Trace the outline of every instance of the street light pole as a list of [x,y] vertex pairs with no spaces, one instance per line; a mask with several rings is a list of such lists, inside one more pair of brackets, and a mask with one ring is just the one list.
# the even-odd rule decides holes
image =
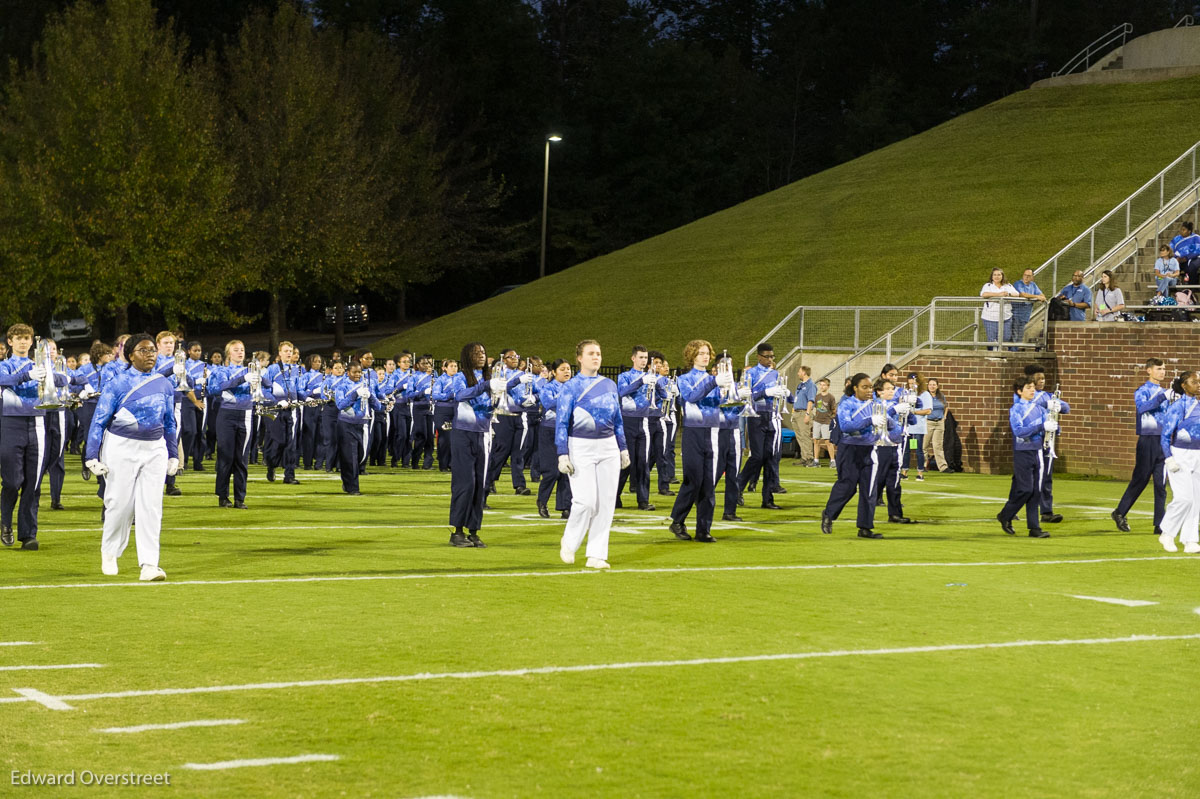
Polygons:
[[561,141],[562,137],[556,134],[551,134],[546,137],[545,144],[545,153],[541,235],[539,278],[544,278],[546,273],[547,216],[548,210],[548,185],[550,158],[550,143]]

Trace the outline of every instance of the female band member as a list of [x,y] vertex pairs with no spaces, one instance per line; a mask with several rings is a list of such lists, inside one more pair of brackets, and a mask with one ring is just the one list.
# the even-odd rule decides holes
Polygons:
[[1161,445],[1173,497],[1165,512],[1161,525],[1160,544],[1169,552],[1177,551],[1175,540],[1177,536],[1184,544],[1184,551],[1191,554],[1200,553],[1200,400],[1200,377],[1194,372],[1184,372],[1175,379],[1172,388],[1181,397],[1171,405],[1165,414],[1161,436]]
[[831,534],[833,522],[851,498],[858,492],[858,537],[871,539],[883,538],[873,531],[874,505],[874,479],[878,464],[875,445],[879,438],[876,431],[886,428],[889,439],[898,440],[900,427],[896,417],[874,401],[874,387],[869,376],[863,372],[854,375],[845,391],[846,396],[838,403],[837,416],[841,437],[838,447],[838,479],[834,485],[822,516],[821,529],[824,534]]
[[371,410],[381,411],[382,405],[363,373],[362,364],[351,362],[344,379],[338,385],[335,392],[335,403],[338,410],[338,444],[340,473],[343,491],[350,495],[359,495],[359,471],[361,463],[365,460],[365,449],[369,443],[366,439],[366,429],[371,416]]
[[683,353],[684,367],[689,370],[677,379],[679,394],[684,403],[682,449],[683,479],[671,513],[672,523],[669,530],[680,540],[692,540],[683,523],[694,505],[696,506],[695,541],[712,542],[716,540],[710,533],[715,504],[715,463],[719,426],[721,421],[720,388],[732,388],[732,378],[711,376],[706,371],[713,356],[712,346],[708,341],[698,339],[688,342]]
[[548,366],[552,377],[544,381],[535,381],[537,393],[543,412],[538,440],[538,458],[543,470],[540,479],[537,497],[538,513],[544,518],[550,518],[548,504],[551,492],[557,487],[555,504],[563,519],[569,518],[572,496],[569,477],[559,471],[554,436],[557,418],[556,413],[558,398],[563,387],[572,375],[570,363],[563,359],[557,359]]
[[[260,376],[250,373],[244,364],[245,348],[241,340],[231,340],[225,347],[224,366],[215,367],[210,373],[209,386],[211,392],[220,396],[217,424],[217,461],[215,487],[220,507],[247,508],[245,502],[249,455],[252,440],[253,422],[253,392],[260,384]],[[234,497],[232,503],[229,498],[230,476],[233,480]]]
[[616,385],[613,381],[598,374],[602,359],[600,344],[594,340],[584,340],[577,345],[576,354],[580,372],[563,386],[557,397],[556,409],[555,444],[558,456],[558,470],[568,475],[571,483],[572,509],[560,544],[560,557],[566,563],[573,563],[577,550],[587,535],[587,568],[608,569],[608,543],[620,470],[630,466],[621,413],[621,404]]
[[337,427],[338,409],[335,403],[335,389],[345,377],[345,364],[335,360],[329,368],[317,390],[317,396],[324,400],[320,408],[320,448],[317,466],[331,473],[339,465]]
[[434,422],[436,433],[436,446],[439,471],[446,472],[451,471],[451,436],[450,432],[456,404],[450,387],[454,377],[459,371],[458,361],[447,359],[442,362],[442,373],[434,380],[432,395],[435,403]]
[[460,361],[464,369],[452,379],[451,388],[457,404],[451,435],[452,454],[451,501],[449,521],[454,530],[450,537],[450,544],[461,548],[486,546],[478,536],[487,492],[486,474],[490,449],[490,431],[494,407],[492,396],[514,387],[527,376],[520,372],[507,381],[500,377],[492,378],[484,347],[477,341],[463,346]]

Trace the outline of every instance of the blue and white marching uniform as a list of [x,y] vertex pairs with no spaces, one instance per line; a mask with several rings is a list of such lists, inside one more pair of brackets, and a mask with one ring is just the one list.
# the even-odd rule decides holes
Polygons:
[[[175,426],[177,439],[175,444],[178,446],[183,428],[182,417],[182,405],[187,386],[185,381],[180,381],[174,374],[176,363],[173,355],[157,355],[154,371],[167,379],[173,387],[173,410],[176,422]],[[165,477],[168,493],[177,494],[181,492],[175,487],[176,480],[175,475],[170,475]]]
[[616,383],[630,459],[630,468],[621,471],[616,497],[617,507],[621,506],[621,497],[627,478],[632,484],[639,509],[652,509],[649,499],[649,474],[652,463],[652,449],[650,392],[654,393],[656,405],[666,394],[658,385],[666,381],[659,376],[650,387],[645,383],[646,371],[630,368],[619,375]]
[[283,467],[285,483],[297,483],[294,472],[299,464],[299,444],[296,423],[298,415],[295,409],[299,394],[299,368],[293,364],[272,364],[263,374],[263,391],[279,405],[274,419],[264,420],[265,432],[263,447],[263,461],[267,469],[269,480],[273,480],[275,469]]
[[[739,488],[744,491],[762,476],[761,498],[764,507],[774,504],[774,489],[780,484],[779,468],[782,438],[782,417],[776,410],[775,399],[768,395],[767,391],[779,384],[778,370],[759,364],[747,369],[752,396],[753,407],[758,416],[746,418],[746,434],[750,454],[738,478]],[[789,395],[786,402],[795,402],[795,395]]]
[[336,387],[347,378],[329,373],[324,375],[317,390],[319,397],[323,400],[320,409],[320,443],[316,466],[330,473],[339,466],[337,418],[339,413],[336,403]]
[[565,383],[561,383],[554,378],[549,380],[537,379],[534,384],[542,411],[538,438],[539,484],[537,495],[537,505],[541,516],[549,518],[548,505],[551,492],[555,492],[555,509],[561,513],[569,511],[571,506],[571,491],[569,477],[559,471],[555,441],[558,398]]
[[1115,511],[1118,516],[1126,516],[1149,482],[1154,481],[1154,528],[1161,532],[1161,524],[1165,511],[1167,495],[1164,468],[1165,457],[1162,451],[1160,440],[1165,415],[1170,405],[1166,391],[1162,386],[1152,381],[1147,381],[1134,392],[1134,400],[1136,416],[1135,425],[1137,440],[1133,475]]
[[[41,479],[47,464],[47,440],[45,411],[38,409],[38,383],[29,376],[35,364],[30,358],[13,355],[0,362],[0,402],[3,414],[0,425],[0,524],[6,530],[11,530],[13,512],[17,505],[17,539],[23,543],[37,540]],[[67,377],[55,373],[55,385],[67,385]]]
[[[1056,517],[1053,508],[1053,463],[1057,456],[1052,448],[1042,449],[1043,467],[1039,503],[1041,515],[1048,521]],[[1053,394],[1045,391],[1039,391],[1033,401],[1044,409],[1048,408],[1048,403],[1054,399]],[[1070,406],[1068,402],[1060,399],[1061,408],[1060,415],[1070,414]],[[1061,429],[1056,435],[1061,438]]]
[[1040,532],[1039,509],[1046,464],[1043,452],[1045,425],[1048,415],[1047,409],[1035,399],[1028,401],[1018,397],[1010,411],[1010,427],[1013,437],[1014,456],[1012,481],[1009,498],[998,516],[1002,523],[1010,522],[1024,506],[1026,524],[1031,533]]
[[229,491],[231,476],[233,481],[233,504],[244,505],[246,494],[248,466],[253,439],[254,403],[250,384],[245,381],[249,371],[244,365],[227,365],[211,368],[207,390],[220,397],[220,406],[217,413],[216,432],[217,445],[215,491],[223,507],[230,502]]
[[[451,490],[450,524],[458,534],[465,530],[475,535],[480,528],[488,487],[487,479],[491,449],[491,433],[494,408],[490,392],[490,381],[483,379],[481,370],[475,369],[473,373],[474,385],[468,386],[465,373],[461,371],[451,379],[450,389],[457,403],[452,423]],[[506,381],[506,392],[519,382],[519,376],[514,376]]]
[[558,455],[569,455],[574,472],[570,477],[572,500],[570,516],[563,534],[560,549],[564,559],[572,558],[586,536],[588,540],[586,554],[589,559],[607,561],[609,535],[614,512],[617,484],[621,466],[621,452],[627,450],[622,414],[622,404],[616,384],[608,378],[578,374],[562,386],[556,400],[555,447]]
[[206,452],[205,430],[207,423],[206,364],[203,360],[189,359],[185,361],[188,385],[199,406],[195,405],[185,393],[182,406],[180,439],[182,468],[185,468],[190,457],[195,471],[203,471],[203,462]]
[[1170,465],[1177,467],[1175,471],[1168,469],[1167,474],[1172,490],[1172,499],[1166,510],[1161,523],[1160,541],[1168,551],[1175,551],[1174,539],[1178,537],[1185,545],[1185,552],[1194,553],[1200,552],[1200,466],[1200,401],[1195,397],[1185,394],[1169,406],[1162,419],[1162,429],[1159,440],[1161,450]]
[[391,465],[403,467],[409,464],[412,456],[412,444],[413,410],[408,395],[415,376],[415,370],[411,369],[405,370],[398,369],[388,376],[386,391],[395,396],[395,402],[390,415],[388,445],[391,455]]
[[[842,440],[838,448],[838,477],[832,489],[823,514],[823,528],[835,521],[847,503],[857,493],[857,525],[860,537],[881,537],[873,532],[876,491],[880,481],[881,459],[894,458],[895,446],[903,432],[894,411],[890,412],[883,401],[876,399],[860,400],[852,393],[839,399],[836,412]],[[882,438],[875,429],[873,416],[878,409],[883,411],[885,418],[886,433]]]
[[683,479],[671,512],[672,522],[681,526],[694,505],[696,509],[695,536],[703,540],[710,539],[715,500],[716,461],[721,420],[720,391],[713,376],[701,369],[694,368],[677,379],[680,399],[683,403],[682,469]]
[[163,488],[170,459],[179,459],[174,382],[157,371],[143,372],[130,368],[103,388],[90,426],[84,456],[85,461],[98,460],[108,467],[104,495],[105,517],[101,550],[106,557],[118,559],[128,544],[131,524],[136,523],[135,541],[139,565],[158,568],[162,516]]
[[406,396],[411,404],[411,469],[432,469],[434,446],[434,416],[431,410],[432,400],[432,390],[434,379],[433,374],[419,371],[412,376]]
[[500,366],[493,368],[493,375],[503,377],[510,386],[501,399],[501,404],[496,412],[489,458],[488,484],[492,487],[498,479],[505,463],[509,460],[511,481],[515,493],[521,495],[529,494],[524,473],[524,447],[527,435],[528,417],[522,412],[523,388],[516,382],[525,372]]
[[[383,407],[375,391],[371,390],[366,373],[358,382],[351,381],[348,377],[340,381],[335,390],[335,404],[338,410],[338,435],[339,467],[343,490],[350,494],[359,494],[359,467],[366,458],[366,430],[372,416],[372,411],[381,411]],[[367,397],[360,396],[359,388],[368,387]]]
[[456,407],[456,403],[451,386],[454,376],[444,373],[436,378],[433,382],[431,395],[435,406],[433,422],[436,429],[436,444],[438,467],[441,472],[450,471],[452,457],[450,428]]
[[322,399],[317,392],[324,380],[324,374],[316,370],[304,370],[298,385],[301,404],[299,408],[300,420],[300,441],[299,456],[306,470],[312,470],[320,455],[319,448],[322,405],[310,406],[303,403]]

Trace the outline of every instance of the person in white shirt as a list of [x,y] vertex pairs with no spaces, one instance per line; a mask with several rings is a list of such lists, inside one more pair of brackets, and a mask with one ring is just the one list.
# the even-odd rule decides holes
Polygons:
[[1100,282],[1096,289],[1094,311],[1096,321],[1119,321],[1121,312],[1125,306],[1123,294],[1110,270],[1104,270],[1101,275]]
[[[1008,302],[986,302],[983,307],[982,318],[988,342],[1002,342],[1012,341],[1012,327],[1013,305]],[[996,268],[992,270],[990,281],[981,288],[980,296],[984,298],[1019,297],[1017,290],[1007,282],[1003,270]]]

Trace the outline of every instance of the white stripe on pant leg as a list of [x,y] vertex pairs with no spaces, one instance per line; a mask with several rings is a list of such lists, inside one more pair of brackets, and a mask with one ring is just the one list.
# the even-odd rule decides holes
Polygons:
[[712,481],[714,492],[714,502],[715,500],[715,488],[717,480],[719,448],[719,427],[712,427],[710,430],[710,438],[712,450]]
[[250,449],[253,439],[253,409],[245,411],[246,438],[243,449],[243,460],[248,463]]
[[876,480],[878,472],[879,463],[878,458],[877,448],[873,447],[871,453],[871,465],[869,500],[871,502],[875,502],[878,496],[876,489]]
[[1180,541],[1185,544],[1193,544],[1200,543],[1200,459],[1195,459],[1189,468],[1192,492],[1192,501],[1189,514],[1185,517],[1185,521],[1180,533]]
[[650,467],[651,439],[651,434],[649,428],[649,417],[643,417],[642,425],[645,438],[645,453],[643,462],[644,466],[644,470],[647,476],[649,475]]
[[34,491],[39,490],[43,472],[46,467],[46,426],[44,417],[33,417],[35,422],[35,440],[38,452],[38,464],[36,481],[34,485]]
[[61,458],[65,452],[66,446],[66,424],[65,420],[66,412],[61,410],[56,412],[59,417],[59,427],[60,431],[58,452],[56,454],[55,459]]
[[1040,505],[1040,496],[1043,484],[1045,460],[1042,451],[1034,451],[1037,456],[1038,468],[1038,475],[1037,488],[1039,499],[1039,507]]

